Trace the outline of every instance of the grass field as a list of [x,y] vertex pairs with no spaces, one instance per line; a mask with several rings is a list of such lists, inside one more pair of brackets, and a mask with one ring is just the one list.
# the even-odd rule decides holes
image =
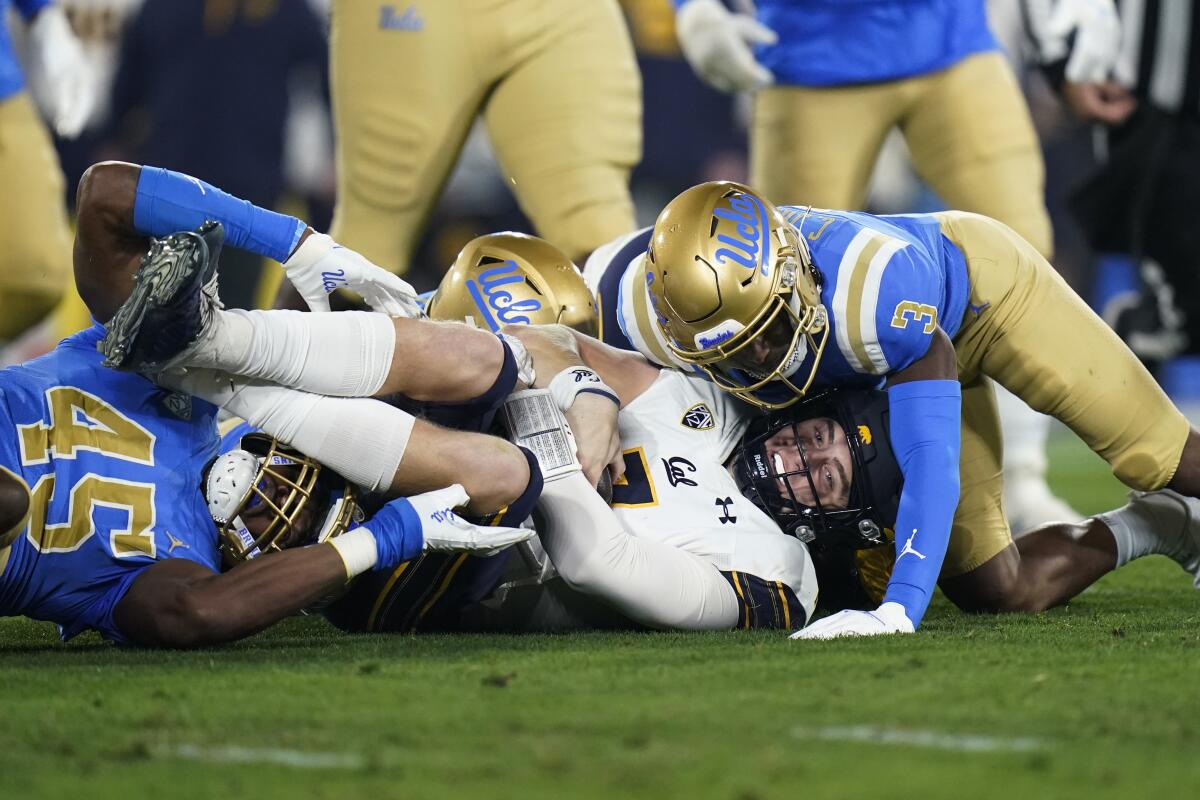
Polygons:
[[[939,597],[917,637],[835,642],[791,643],[781,634],[345,637],[314,618],[297,619],[237,646],[183,654],[122,650],[85,636],[61,645],[51,626],[20,620],[0,621],[0,798],[541,798],[707,797],[749,800],[782,797],[845,798],[1124,798],[1193,796],[1200,781],[1200,598],[1176,564],[1154,557],[1107,578],[1067,608],[1034,617],[963,617]],[[1078,508],[1091,512],[1119,504],[1123,493],[1096,458],[1062,436],[1055,438],[1053,483]]]

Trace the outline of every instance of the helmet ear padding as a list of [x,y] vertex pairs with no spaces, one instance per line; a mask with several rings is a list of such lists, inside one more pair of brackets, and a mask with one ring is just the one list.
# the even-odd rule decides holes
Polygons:
[[230,522],[243,507],[259,474],[260,460],[246,450],[236,449],[220,454],[210,468],[205,483],[205,493],[208,509],[214,521],[223,524]]

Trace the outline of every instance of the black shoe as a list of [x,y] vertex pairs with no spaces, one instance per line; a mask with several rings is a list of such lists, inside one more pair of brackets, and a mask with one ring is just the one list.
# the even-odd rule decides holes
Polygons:
[[193,232],[179,232],[153,241],[134,278],[134,285],[129,297],[106,325],[106,334],[98,344],[105,366],[126,371],[151,371],[178,355],[199,338],[219,304],[216,299],[218,259],[224,239],[223,226],[209,220]]

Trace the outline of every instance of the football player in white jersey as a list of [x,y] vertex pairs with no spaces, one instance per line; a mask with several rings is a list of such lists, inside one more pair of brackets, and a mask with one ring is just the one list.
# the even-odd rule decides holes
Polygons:
[[[783,533],[765,512],[743,497],[727,466],[750,420],[744,405],[708,381],[653,365],[639,354],[614,348],[564,326],[528,325],[540,322],[561,322],[584,328],[594,324],[593,305],[576,268],[565,255],[541,240],[517,234],[497,234],[477,239],[466,247],[429,303],[431,316],[499,328],[522,341],[533,362],[536,388],[547,387],[559,410],[577,412],[581,400],[593,404],[593,414],[575,425],[587,478],[577,470],[560,477],[543,462],[540,539],[557,572],[572,589],[601,599],[635,622],[656,628],[717,629],[760,627],[802,628],[817,600],[815,574],[804,543]],[[610,508],[592,488],[605,465],[587,461],[587,453],[604,451],[586,443],[608,437],[615,423],[622,455],[615,469]],[[562,611],[571,603],[543,597],[538,606],[539,620],[523,622],[524,627],[563,627]]]

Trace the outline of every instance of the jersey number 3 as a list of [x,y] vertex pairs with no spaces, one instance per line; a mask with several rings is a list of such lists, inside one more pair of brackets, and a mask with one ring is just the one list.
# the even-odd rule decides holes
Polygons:
[[911,322],[924,323],[923,334],[932,334],[937,324],[937,309],[933,306],[925,304],[919,304],[913,301],[905,300],[897,304],[891,323],[892,327],[903,329]]
[[[154,485],[108,477],[88,472],[69,487],[57,487],[54,472],[41,477],[31,490],[31,516],[28,529],[30,541],[44,553],[74,551],[96,532],[93,516],[98,506],[127,512],[128,524],[122,529],[113,528],[110,533],[110,550],[116,557],[155,556],[154,526],[155,522]],[[117,460],[148,465],[153,465],[154,435],[98,397],[73,387],[57,386],[46,391],[50,421],[18,426],[22,463],[27,466],[47,463],[52,459],[74,459],[79,451],[92,451]],[[57,490],[69,492],[67,520],[50,524],[46,518],[48,507]]]

